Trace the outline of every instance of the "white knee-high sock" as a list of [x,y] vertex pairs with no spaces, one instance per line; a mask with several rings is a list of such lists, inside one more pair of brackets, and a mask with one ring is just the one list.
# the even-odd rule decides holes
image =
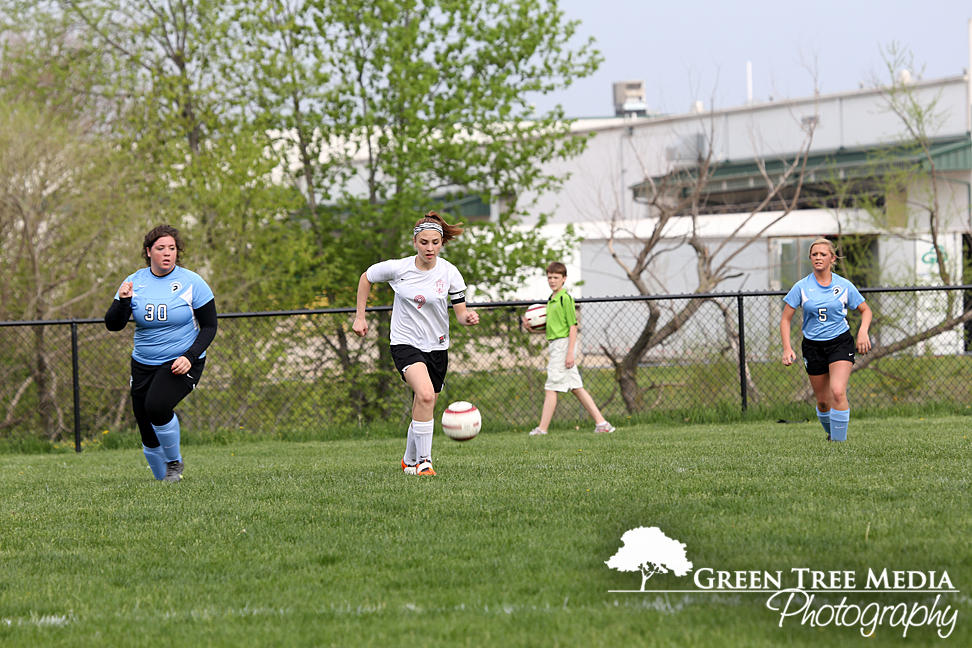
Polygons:
[[161,426],[152,425],[157,437],[161,443],[161,447],[167,462],[178,461],[182,461],[180,450],[180,427],[177,415],[173,412],[173,416],[169,423]]
[[406,449],[403,460],[406,465],[415,465],[417,462],[416,445],[413,427],[410,421],[408,429],[407,436]]
[[418,421],[412,420],[412,426],[415,442],[417,459],[419,463],[431,459],[431,452],[434,421]]

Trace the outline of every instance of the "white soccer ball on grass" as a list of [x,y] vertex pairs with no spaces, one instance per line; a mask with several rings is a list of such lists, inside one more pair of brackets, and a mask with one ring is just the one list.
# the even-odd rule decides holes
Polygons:
[[450,438],[457,441],[466,441],[475,437],[480,431],[482,424],[482,418],[478,409],[469,402],[459,401],[450,404],[442,415],[442,425],[444,433]]

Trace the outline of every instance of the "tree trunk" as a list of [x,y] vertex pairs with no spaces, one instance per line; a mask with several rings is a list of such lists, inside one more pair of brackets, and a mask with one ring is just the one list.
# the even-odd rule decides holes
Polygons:
[[626,411],[630,413],[641,411],[642,407],[642,394],[637,379],[637,364],[632,365],[629,363],[623,362],[615,366],[615,372],[616,380],[620,388],[621,395],[625,405]]
[[34,365],[32,373],[33,381],[36,386],[38,395],[38,410],[41,420],[41,428],[46,437],[51,440],[56,440],[60,432],[54,422],[54,404],[53,383],[50,379],[50,369],[47,352],[45,346],[45,326],[34,326],[33,330],[34,334]]
[[865,356],[858,358],[851,372],[860,371],[875,361],[907,348],[911,347],[920,342],[924,341],[972,320],[972,309],[966,311],[959,316],[944,320],[935,326],[886,346],[875,347]]
[[702,298],[693,298],[667,322],[660,329],[656,329],[662,310],[652,301],[646,302],[650,314],[638,339],[620,361],[602,345],[602,349],[614,366],[616,379],[621,389],[621,393],[628,413],[643,412],[643,389],[639,387],[637,376],[638,367],[647,351],[659,345],[682,328],[685,324],[698,310],[706,300]]

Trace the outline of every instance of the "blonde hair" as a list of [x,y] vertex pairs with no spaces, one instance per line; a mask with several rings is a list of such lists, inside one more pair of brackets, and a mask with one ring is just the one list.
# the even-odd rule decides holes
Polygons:
[[813,241],[810,246],[808,252],[808,257],[809,259],[813,248],[817,245],[824,244],[828,246],[828,248],[832,255],[831,270],[832,272],[838,260],[843,259],[845,257],[839,256],[836,248],[833,242],[829,239],[821,237]]

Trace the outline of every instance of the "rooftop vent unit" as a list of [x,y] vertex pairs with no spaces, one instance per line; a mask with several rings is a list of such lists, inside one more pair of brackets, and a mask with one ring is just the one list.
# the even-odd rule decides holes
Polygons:
[[673,146],[666,147],[666,159],[677,167],[693,166],[701,163],[708,155],[708,141],[705,133],[697,133],[679,138]]
[[645,83],[641,80],[630,80],[613,83],[613,87],[615,114],[620,117],[625,116],[647,116],[647,107],[645,99]]

